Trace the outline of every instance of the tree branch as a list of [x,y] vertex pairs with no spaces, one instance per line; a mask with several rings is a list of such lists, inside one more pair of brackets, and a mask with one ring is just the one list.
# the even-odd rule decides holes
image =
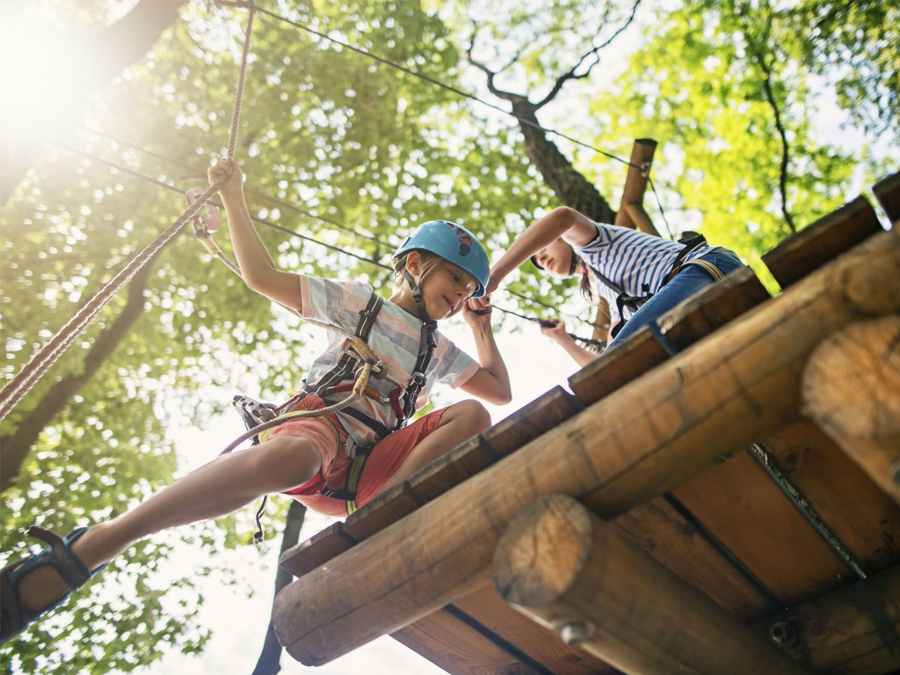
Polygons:
[[[539,109],[554,99],[567,81],[575,79],[582,79],[588,77],[591,71],[600,61],[598,53],[613,42],[622,32],[628,28],[635,18],[636,12],[642,0],[636,0],[632,8],[631,13],[627,21],[609,38],[601,44],[594,47],[583,55],[581,57],[576,65],[557,79],[552,89],[541,101],[537,103],[535,109]],[[591,56],[595,57],[594,61],[585,72],[579,75],[575,74],[579,67]]]
[[[773,111],[776,126],[781,140],[782,152],[780,168],[779,185],[782,212],[786,222],[792,233],[796,232],[796,226],[787,206],[787,183],[790,157],[789,152],[789,146],[784,125],[781,118],[780,110],[776,101],[771,83],[772,75],[771,69],[765,60],[761,47],[754,39],[746,27],[744,33],[754,58],[764,74],[763,87],[766,98]],[[763,34],[763,41],[766,42],[771,28],[771,16]]]

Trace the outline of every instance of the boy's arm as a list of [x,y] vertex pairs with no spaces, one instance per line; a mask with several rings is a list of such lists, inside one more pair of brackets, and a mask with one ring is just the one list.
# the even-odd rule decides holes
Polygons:
[[597,229],[593,221],[572,208],[563,206],[556,208],[530,225],[522,234],[517,237],[497,263],[492,266],[490,278],[487,288],[488,295],[497,289],[502,279],[535,254],[561,237],[572,246],[580,248],[587,245],[597,237]]
[[508,372],[495,341],[490,321],[490,308],[479,315],[471,311],[466,303],[464,307],[464,317],[471,328],[475,339],[480,369],[460,387],[467,393],[498,405],[509,403],[512,398]]
[[207,172],[211,184],[221,176],[230,173],[230,177],[219,190],[225,209],[234,252],[244,280],[248,287],[272,300],[298,312],[302,310],[300,280],[299,275],[278,270],[253,224],[243,193],[243,176],[235,160],[221,160]]

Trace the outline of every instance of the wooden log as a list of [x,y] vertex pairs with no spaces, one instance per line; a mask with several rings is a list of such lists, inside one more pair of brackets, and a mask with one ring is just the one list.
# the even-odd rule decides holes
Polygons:
[[[803,395],[806,414],[816,421],[875,482],[882,490],[900,504],[900,317],[890,316],[853,325],[832,335],[817,348],[810,359],[803,377]],[[900,281],[884,279],[884,284],[900,286]],[[867,289],[856,289],[864,294]]]
[[630,161],[631,165],[627,171],[621,204],[616,216],[615,225],[634,229],[636,226],[640,231],[659,236],[658,232],[641,206],[648,181],[649,171],[657,145],[656,141],[649,139],[637,139],[634,144]]
[[[900,310],[900,277],[900,231],[879,234],[739,320],[723,328],[484,471],[285,588],[275,602],[275,624],[279,639],[291,655],[309,665],[318,665],[421,618],[487,582],[491,557],[499,534],[518,512],[542,494],[563,493],[578,497],[603,518],[610,518],[675,487],[720,459],[789,424],[800,412],[800,377],[807,358],[824,336],[866,316],[879,316]],[[877,286],[882,292],[862,295],[850,290]]]
[[883,230],[877,216],[868,201],[861,196],[790,237],[763,255],[762,259],[782,288],[787,287],[871,236]]
[[748,675],[797,675],[810,672],[762,640],[724,610],[616,534],[610,526],[568,495],[547,495],[537,500],[512,522],[498,544],[493,563],[492,579],[500,596],[543,625],[554,628],[561,637],[576,639],[581,648],[630,675],[670,675],[674,673]]
[[882,180],[873,187],[873,192],[884,210],[890,221],[894,225],[900,224],[900,172],[891,175]]
[[336,522],[300,544],[285,551],[280,557],[279,566],[295,576],[299,577],[327,562],[338,555],[350,549],[357,542],[343,532],[343,523]]
[[866,580],[824,595],[814,600],[756,623],[753,627],[761,637],[766,636],[792,657],[814,672],[832,675],[894,675],[900,671],[900,567],[894,567]]

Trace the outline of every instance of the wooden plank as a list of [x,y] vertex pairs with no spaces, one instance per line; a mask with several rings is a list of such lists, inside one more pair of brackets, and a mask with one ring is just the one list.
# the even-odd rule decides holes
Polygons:
[[584,408],[578,400],[560,387],[556,386],[500,422],[485,433],[485,440],[489,448],[496,456],[501,457],[508,455],[571,417]]
[[849,571],[748,452],[739,454],[674,489],[674,495],[704,523],[787,607],[845,583]]
[[858,320],[862,312],[872,315],[897,313],[900,300],[889,294],[860,294],[856,291],[900,280],[900,233],[885,231],[768,302],[576,416],[374,536],[285,588],[275,600],[275,630],[288,652],[308,665],[323,664],[377,637],[411,623],[461,597],[486,580],[497,539],[510,520],[538,495],[561,492],[578,496],[596,512],[610,519],[685,482],[730,452],[735,452],[796,420],[800,407],[800,379],[803,365],[824,336]]
[[374,534],[404,517],[419,507],[423,501],[411,490],[409,482],[404,482],[391,488],[378,496],[358,511],[348,517],[344,524],[343,532],[357,542],[368,538]]
[[781,286],[785,288],[877,233],[884,231],[873,209],[865,198],[858,197],[834,212],[825,216],[799,232],[793,235],[762,256],[763,261]]
[[576,647],[567,645],[551,630],[530,620],[501,599],[492,586],[487,586],[455,602],[454,606],[494,633],[515,646],[548,671],[558,675],[606,675],[620,672],[594,656]]
[[621,515],[610,522],[620,535],[643,550],[682,579],[702,592],[728,612],[744,621],[757,619],[778,610],[781,606],[775,606],[711,545],[708,541],[663,498],[656,498]]
[[478,435],[415,474],[410,481],[411,490],[422,503],[434,499],[497,461],[497,457],[491,453],[483,435]]
[[890,221],[894,225],[900,224],[900,171],[887,177],[882,180],[873,187],[873,192],[884,210]]
[[900,508],[874,485],[871,479],[818,427],[808,420],[800,420],[789,428],[766,439],[764,444],[782,471],[801,492],[806,499],[833,532],[858,560],[867,572],[875,572],[900,564]]
[[630,675],[671,675],[678,672],[699,675],[802,675],[809,672],[688,584],[621,537],[609,525],[570,496],[555,494],[542,496],[512,521],[498,544],[492,567],[492,580],[501,597],[544,625],[555,626],[563,638],[575,638],[583,649]]
[[[770,296],[752,270],[747,266],[736,271],[721,282],[708,287],[694,297],[667,312],[657,322],[661,331],[677,350],[682,350],[767,300]],[[569,378],[569,385],[583,403],[591,404],[637,378],[668,358],[668,354],[657,338],[648,328],[643,328],[629,339]]]
[[337,521],[307,540],[285,551],[280,557],[279,564],[281,568],[297,577],[300,577],[351,548],[356,542],[343,533],[343,523]]
[[569,386],[582,403],[590,405],[600,400],[649,371],[669,358],[668,353],[656,336],[648,327],[644,327],[613,350],[604,354],[568,379]]
[[674,308],[661,317],[657,322],[661,331],[677,350],[682,350],[767,300],[771,297],[750,267],[744,267],[737,270],[718,283],[709,286],[692,298]]
[[481,631],[461,620],[447,609],[442,609],[392,634],[393,638],[453,675],[483,675],[490,673],[513,675],[549,675],[530,665],[521,661],[518,654],[512,653],[492,640]]
[[900,670],[900,568],[894,567],[871,578],[819,597],[814,600],[757,623],[754,628],[760,636],[776,636],[783,650],[814,672],[833,675],[896,675]]

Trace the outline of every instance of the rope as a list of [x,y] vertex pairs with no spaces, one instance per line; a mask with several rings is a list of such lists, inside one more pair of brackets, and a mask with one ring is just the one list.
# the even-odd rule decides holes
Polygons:
[[[472,100],[516,119],[521,123],[567,140],[573,143],[631,167],[642,169],[644,168],[629,161],[558,131],[520,117],[513,112],[491,103],[469,93],[374,54],[364,49],[346,43],[293,20],[263,8],[255,8],[258,12],[340,46],[419,79],[462,97]],[[247,7],[250,3],[242,1],[222,0],[215,0],[216,4],[223,6],[238,7]]]
[[[194,215],[214,196],[230,176],[223,176],[212,184],[180,217],[135,257],[62,327],[0,392],[0,419],[4,418],[58,359],[119,290],[164,246],[169,242]],[[242,103],[243,89],[249,45],[250,27],[253,17],[252,6],[246,36],[229,140],[229,157],[233,159]]]
[[[551,327],[554,325],[547,320],[534,317],[530,317],[495,305],[493,305],[494,308],[502,312],[522,319],[540,324],[543,327]],[[569,332],[568,335],[575,340],[583,342],[590,345],[605,347],[607,342],[591,338],[586,338]]]
[[236,101],[233,110],[232,121],[229,134],[229,141],[227,153],[227,159],[234,159],[238,133],[247,65],[249,53],[251,32],[256,9],[253,0],[249,1],[249,15],[245,35],[240,70],[235,97]]
[[[331,225],[361,238],[366,239],[388,248],[392,245],[373,235],[359,231],[341,223],[298,207],[293,204],[249,188],[245,184],[244,189],[245,194],[266,200],[286,209],[314,219],[326,224]],[[90,127],[84,125],[82,128],[91,133],[136,150],[151,157],[167,162],[184,169],[194,174],[200,173],[196,168],[187,163],[150,150],[144,147]]]
[[[49,142],[70,152],[80,154],[94,161],[105,164],[119,171],[133,176],[157,186],[183,195],[184,190],[173,184],[164,182],[105,159],[87,151],[76,148],[51,140]],[[315,239],[284,227],[270,221],[250,215],[251,220],[265,226],[291,235],[312,243],[360,260],[387,270],[393,270],[390,266],[379,261]],[[219,207],[223,208],[220,202],[214,200],[210,200]]]

